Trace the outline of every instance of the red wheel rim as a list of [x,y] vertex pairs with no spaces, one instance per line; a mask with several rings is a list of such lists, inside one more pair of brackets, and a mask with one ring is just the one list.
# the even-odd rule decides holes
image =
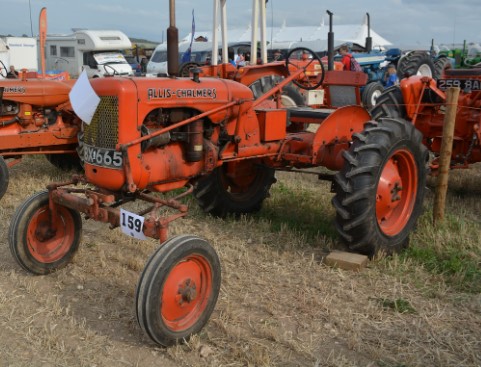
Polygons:
[[35,260],[41,263],[52,263],[61,259],[67,254],[75,240],[75,224],[73,218],[67,209],[62,207],[58,208],[57,216],[58,220],[55,232],[51,231],[49,206],[47,204],[36,212],[29,223],[27,229],[26,239],[28,248],[31,255]]
[[418,183],[417,178],[418,174],[415,159],[410,151],[404,150],[398,150],[388,160],[383,168],[377,187],[376,200],[376,214],[378,224],[383,233],[389,236],[394,236],[401,232],[406,225],[410,218],[415,204]]
[[202,255],[192,255],[185,258],[174,266],[169,273],[165,282],[161,296],[161,312],[162,318],[167,327],[174,331],[180,332],[193,326],[202,315],[208,305],[208,301],[212,293],[212,271],[208,261]]

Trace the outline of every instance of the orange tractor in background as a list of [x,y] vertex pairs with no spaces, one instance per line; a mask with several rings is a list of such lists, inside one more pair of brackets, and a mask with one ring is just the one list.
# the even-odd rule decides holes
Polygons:
[[[352,249],[372,255],[378,251],[393,252],[405,247],[422,209],[428,155],[420,133],[410,123],[396,117],[373,121],[368,112],[357,104],[360,99],[360,86],[366,83],[365,73],[325,70],[323,82],[328,103],[323,109],[287,108],[281,104],[282,91],[292,81],[305,88],[313,87],[306,77],[313,62],[322,63],[312,51],[309,62],[292,69],[291,62],[254,65],[240,69],[214,63],[206,69],[192,70],[192,78],[178,78],[178,34],[175,25],[175,0],[170,0],[170,26],[167,32],[169,47],[169,78],[106,78],[91,80],[91,86],[100,99],[92,119],[83,123],[81,138],[85,175],[72,177],[72,181],[48,184],[48,190],[33,195],[20,206],[12,218],[8,236],[11,253],[22,268],[34,274],[45,274],[60,269],[69,263],[79,247],[82,228],[81,212],[87,219],[109,223],[111,228],[120,227],[125,234],[140,239],[147,237],[158,239],[162,244],[151,256],[141,274],[135,294],[135,308],[139,325],[155,343],[169,345],[186,339],[203,328],[214,309],[220,289],[220,262],[215,250],[204,239],[191,235],[182,235],[168,239],[168,227],[171,222],[188,214],[188,208],[181,199],[192,192],[202,210],[216,216],[239,215],[258,211],[267,197],[277,169],[295,172],[300,168],[325,167],[338,173],[319,177],[333,180],[336,224],[341,237]],[[261,84],[272,76],[280,76],[279,83],[256,97],[251,85]],[[214,0],[215,10],[220,6],[224,16],[226,0]],[[127,204],[137,201],[135,212]]]
[[[5,194],[9,181],[9,168],[20,161],[23,155],[44,154],[53,165],[63,169],[70,169],[81,165],[76,151],[77,143],[77,134],[81,125],[81,121],[75,114],[70,106],[69,93],[75,81],[60,81],[33,78],[28,80],[26,75],[20,79],[6,79],[0,81],[0,199]],[[5,65],[0,65],[1,72],[6,72]]]
[[428,77],[414,76],[401,80],[400,86],[393,86],[384,91],[379,97],[376,106],[370,111],[374,119],[387,118],[401,118],[409,121],[423,134],[423,142],[432,154],[431,167],[435,174],[437,168],[443,134],[443,129],[446,107],[446,87],[460,87],[461,91],[459,96],[456,117],[451,163],[451,168],[467,168],[471,163],[481,162],[481,69],[445,69],[440,79],[436,80]]

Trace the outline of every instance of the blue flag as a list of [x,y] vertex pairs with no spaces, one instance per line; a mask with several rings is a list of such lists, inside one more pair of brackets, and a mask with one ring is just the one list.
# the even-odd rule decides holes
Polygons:
[[194,8],[192,11],[192,22],[191,39],[190,44],[188,48],[183,54],[181,59],[181,63],[190,62],[192,46],[194,38],[195,30],[195,25],[194,12]]

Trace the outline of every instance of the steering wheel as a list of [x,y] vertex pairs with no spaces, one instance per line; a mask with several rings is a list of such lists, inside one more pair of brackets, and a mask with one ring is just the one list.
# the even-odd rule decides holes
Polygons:
[[179,68],[179,77],[189,77],[190,75],[190,70],[193,68],[199,67],[201,65],[195,62],[185,62],[187,63],[183,63]]
[[112,66],[108,64],[104,64],[106,65],[103,65],[106,71],[108,70],[106,69],[110,69],[114,72],[110,75],[109,73],[109,77],[110,76],[120,75],[116,69]]
[[[7,69],[4,63],[0,60],[0,65],[1,63],[2,67],[0,67],[0,75],[5,78],[7,78],[7,73],[8,75]],[[1,71],[4,70],[5,70],[5,74]]]
[[319,56],[313,51],[307,48],[300,47],[292,49],[287,55],[286,60],[286,67],[289,74],[291,73],[290,68],[300,69],[299,68],[304,69],[304,73],[301,74],[298,79],[291,81],[301,89],[310,90],[316,89],[323,84],[325,73],[324,66]]

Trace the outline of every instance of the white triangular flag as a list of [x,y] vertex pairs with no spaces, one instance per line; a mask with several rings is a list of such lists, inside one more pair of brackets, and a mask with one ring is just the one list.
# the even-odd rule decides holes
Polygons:
[[85,69],[79,77],[72,88],[69,94],[70,101],[75,113],[87,124],[90,124],[97,107],[100,102],[100,97],[96,94],[91,85],[88,78]]

